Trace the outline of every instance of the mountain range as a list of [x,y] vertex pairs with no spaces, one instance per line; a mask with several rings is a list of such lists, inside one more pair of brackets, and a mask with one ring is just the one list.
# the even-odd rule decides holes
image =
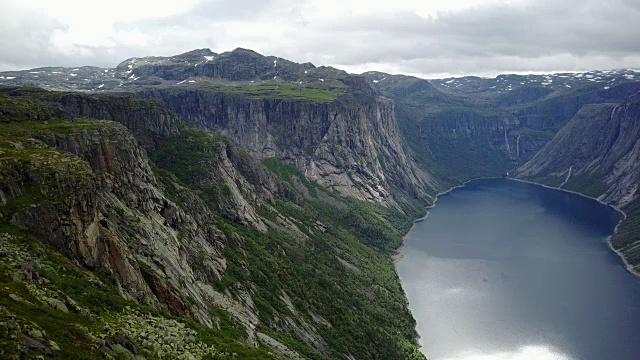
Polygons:
[[147,358],[424,359],[417,347],[416,329],[392,260],[413,220],[423,216],[438,194],[474,178],[507,176],[592,196],[625,212],[626,216],[609,242],[633,273],[640,265],[640,84],[633,69],[542,75],[501,75],[493,79],[472,77],[431,80],[374,72],[355,75],[334,68],[297,63],[243,49],[218,54],[203,48],[172,57],[129,58],[112,69],[87,66],[76,68],[51,67],[0,73],[0,294],[0,348],[6,358],[57,356],[63,358]]

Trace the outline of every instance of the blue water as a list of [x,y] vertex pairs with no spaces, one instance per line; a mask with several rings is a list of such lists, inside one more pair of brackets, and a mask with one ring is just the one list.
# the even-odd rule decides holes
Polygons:
[[441,197],[426,220],[416,224],[405,240],[398,270],[421,336],[422,350],[432,360],[477,360],[504,359],[525,360],[640,359],[640,279],[626,271],[620,258],[609,249],[605,241],[622,217],[618,212],[593,200],[569,193],[504,179],[474,181]]

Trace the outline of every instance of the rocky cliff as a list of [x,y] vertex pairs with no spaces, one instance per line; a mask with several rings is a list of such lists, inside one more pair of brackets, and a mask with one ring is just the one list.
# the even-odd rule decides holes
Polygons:
[[399,206],[392,192],[399,190],[415,198],[429,200],[429,194],[434,192],[433,180],[424,170],[420,170],[407,152],[395,116],[394,104],[390,100],[382,98],[359,77],[345,77],[337,82],[335,98],[331,100],[301,100],[285,96],[270,98],[260,95],[254,96],[214,89],[176,89],[162,88],[137,91],[134,95],[160,100],[195,127],[223,133],[244,147],[257,159],[276,157],[299,168],[310,179],[341,194],[389,205]]
[[[10,76],[9,84],[35,85],[51,89],[91,90],[95,93],[111,92],[122,95],[124,104],[133,97],[158,100],[186,121],[190,126],[222,133],[245,148],[257,159],[276,157],[297,167],[309,178],[341,194],[402,209],[420,202],[428,203],[442,187],[428,169],[418,166],[402,138],[393,101],[384,98],[362,78],[330,67],[317,67],[310,63],[300,64],[272,56],[264,56],[248,49],[238,49],[220,54],[213,53],[206,48],[170,57],[129,58],[112,70],[87,67],[59,71],[43,70],[42,76]],[[106,109],[81,103],[71,95],[65,95],[61,102],[74,115],[118,120]],[[145,139],[143,145],[148,146],[158,139]],[[77,78],[87,79],[77,84]]]
[[550,141],[556,132],[564,126],[584,105],[621,102],[628,96],[640,90],[640,84],[634,81],[630,71],[613,71],[579,74],[527,75],[501,75],[493,79],[467,77],[428,81],[408,76],[369,72],[364,75],[372,85],[397,102],[398,116],[404,137],[423,167],[429,168],[436,177],[450,186],[477,177],[501,175],[528,161]]
[[[397,246],[402,233],[412,224],[409,217],[387,208],[340,197],[278,160],[269,158],[264,167],[245,150],[222,135],[185,127],[170,111],[157,102],[109,96],[88,96],[75,93],[54,93],[28,88],[2,88],[0,94],[0,226],[2,257],[9,260],[0,266],[2,289],[0,347],[6,357],[48,355],[66,357],[82,354],[86,358],[227,358],[314,358],[357,357],[422,358],[413,344],[416,332],[388,252]],[[85,116],[108,118],[96,121]],[[60,327],[73,330],[57,332]]]
[[640,94],[634,94],[621,103],[590,105],[583,106],[580,110],[534,158],[516,171],[515,176],[551,186],[579,192],[593,197],[624,210],[628,215],[621,225],[618,233],[612,240],[613,247],[621,252],[628,261],[630,269],[636,270],[640,263],[637,221],[638,185],[640,181],[640,100]]

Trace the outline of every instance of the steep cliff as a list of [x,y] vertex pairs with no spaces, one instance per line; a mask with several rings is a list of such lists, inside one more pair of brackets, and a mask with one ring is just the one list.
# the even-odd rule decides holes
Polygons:
[[556,132],[564,126],[584,105],[617,102],[640,90],[640,83],[631,80],[626,72],[618,72],[568,75],[564,74],[542,75],[501,75],[493,79],[468,77],[429,81],[408,76],[370,72],[363,74],[372,85],[397,102],[398,118],[403,134],[419,162],[449,186],[474,178],[486,176],[498,176],[528,161],[551,140]]
[[[30,356],[82,354],[85,358],[123,357],[218,358],[237,356],[244,358],[422,358],[414,345],[415,329],[389,254],[399,244],[402,233],[411,226],[411,218],[391,209],[338,196],[317,183],[311,182],[297,169],[272,158],[264,160],[267,167],[252,159],[249,153],[222,135],[186,127],[158,102],[117,97],[45,92],[33,89],[3,88],[0,92],[0,222],[2,255],[10,261],[0,267],[3,288],[0,312],[2,329],[9,329],[0,339],[5,356],[13,357],[24,351]],[[76,116],[102,117],[117,121],[93,120]],[[21,266],[28,254],[31,266]],[[57,333],[55,328],[79,329]]]
[[516,171],[515,176],[552,186],[575,191],[591,196],[622,209],[629,214],[620,227],[621,231],[612,240],[613,247],[621,252],[629,262],[630,268],[635,269],[640,265],[638,229],[630,227],[633,223],[637,224],[637,212],[638,186],[640,180],[640,96],[636,93],[619,104],[584,105],[581,109],[534,158]]
[[[204,87],[196,88],[150,88],[140,89],[131,95],[159,100],[198,128],[220,132],[242,145],[257,159],[275,157],[295,166],[305,173],[306,177],[343,195],[402,208],[393,193],[399,191],[416,199],[429,200],[436,188],[436,181],[424,169],[420,169],[408,152],[396,119],[395,107],[392,101],[381,97],[360,77],[344,77],[322,92],[332,97],[292,97],[285,93],[256,94],[251,92],[253,86],[238,88]],[[309,85],[294,91],[313,92],[316,85]],[[271,83],[261,87],[278,87],[286,85]]]
[[[42,70],[46,76],[11,76],[10,84],[35,85],[50,89],[88,90],[97,93],[110,92],[124,96],[123,103],[132,102],[131,97],[155,99],[165,104],[191,126],[222,133],[245,148],[257,159],[276,157],[302,170],[307,177],[341,194],[402,209],[429,202],[442,187],[427,168],[418,166],[402,138],[393,101],[384,98],[362,78],[331,67],[317,67],[309,63],[299,64],[278,57],[264,56],[253,51],[241,48],[218,55],[205,48],[170,57],[145,57],[125,60],[114,69],[85,67],[73,69]],[[60,101],[72,115],[118,120],[110,110],[98,107],[93,98],[81,100],[67,93]],[[155,133],[152,139],[140,139],[146,148],[158,140]],[[77,83],[78,77],[87,81]]]

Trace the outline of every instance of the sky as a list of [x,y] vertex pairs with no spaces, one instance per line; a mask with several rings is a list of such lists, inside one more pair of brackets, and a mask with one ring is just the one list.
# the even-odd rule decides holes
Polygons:
[[355,73],[373,70],[432,78],[469,75],[492,76],[503,73],[542,73],[640,67],[640,0],[385,0],[122,0],[97,1],[56,0],[0,0],[0,71],[27,69],[43,66],[77,66],[88,65],[111,67],[128,58],[154,55],[170,56],[198,48],[208,48],[218,53],[241,47],[294,61],[334,66]]

